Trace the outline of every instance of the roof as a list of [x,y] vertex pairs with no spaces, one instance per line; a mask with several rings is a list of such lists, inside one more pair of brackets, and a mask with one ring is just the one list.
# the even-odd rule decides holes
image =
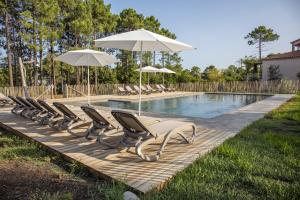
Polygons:
[[294,51],[292,52],[282,53],[271,55],[267,57],[262,59],[264,61],[269,60],[284,59],[289,59],[300,58],[300,51]]
[[300,45],[300,39],[298,39],[296,40],[291,42],[292,45],[298,45],[296,46]]

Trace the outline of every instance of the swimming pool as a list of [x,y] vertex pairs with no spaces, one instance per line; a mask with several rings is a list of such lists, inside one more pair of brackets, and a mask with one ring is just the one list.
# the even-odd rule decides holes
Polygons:
[[[242,107],[249,104],[262,100],[270,96],[265,95],[235,94],[209,94],[205,93],[196,95],[179,97],[162,99],[156,100],[143,101],[141,105],[141,109],[142,111],[175,115],[189,117],[211,118],[225,113],[231,110]],[[138,102],[128,102],[108,101],[103,102],[97,102],[91,103],[96,106],[101,106],[114,108],[125,109],[138,110]]]

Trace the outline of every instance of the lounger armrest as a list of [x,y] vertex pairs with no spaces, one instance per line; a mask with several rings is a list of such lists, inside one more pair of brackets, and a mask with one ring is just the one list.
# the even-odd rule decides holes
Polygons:
[[72,130],[86,126],[88,126],[93,122],[91,121],[80,121],[78,122],[77,122],[71,125],[67,128],[68,133],[69,133],[77,137],[82,137],[86,135],[86,131],[85,130],[84,135],[73,132],[75,131]]

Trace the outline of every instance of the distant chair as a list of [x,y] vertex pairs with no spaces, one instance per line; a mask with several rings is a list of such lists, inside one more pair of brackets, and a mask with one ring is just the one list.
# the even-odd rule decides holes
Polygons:
[[167,91],[172,92],[176,91],[175,90],[174,88],[169,88],[171,87],[166,88],[163,84],[160,84],[160,87]]
[[123,87],[119,87],[117,88],[118,90],[117,94],[120,95],[127,95],[128,93]]
[[150,85],[146,85],[146,88],[152,92],[155,92],[153,93],[158,92],[160,91],[153,89]]
[[131,87],[127,85],[128,86],[125,86],[126,91],[130,94],[138,94],[138,92],[137,92],[131,88]]
[[161,86],[157,84],[155,85],[157,90],[161,92],[166,91],[162,88],[161,87]]
[[141,84],[141,88],[143,92],[148,94],[152,93],[152,91],[148,89],[142,85]]
[[[136,85],[133,86],[133,87],[136,92],[139,93],[140,88]],[[146,91],[141,88],[141,92],[144,94],[150,94],[151,92],[150,91]]]

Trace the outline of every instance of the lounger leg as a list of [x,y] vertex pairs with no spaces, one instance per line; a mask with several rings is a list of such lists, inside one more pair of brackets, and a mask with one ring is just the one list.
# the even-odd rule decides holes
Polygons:
[[91,124],[91,122],[89,121],[81,121],[73,123],[73,121],[70,122],[66,124],[67,130],[69,133],[77,137],[82,137],[82,135],[78,135],[77,133],[73,132],[73,128],[74,129],[86,126]]
[[155,138],[151,138],[145,141],[141,141],[136,145],[136,149],[135,149],[138,156],[142,159],[146,161],[152,162],[155,161],[159,160],[161,154],[164,148],[166,143],[167,143],[168,136],[166,136],[162,144],[161,145],[160,149],[157,151],[156,155],[144,155],[142,151],[144,147],[152,143],[157,139]]
[[91,124],[88,129],[87,129],[85,138],[88,140],[90,140],[89,135],[91,135],[95,130],[94,131],[94,126],[92,122]]
[[[195,125],[189,125],[192,127],[193,131],[191,138],[189,138],[182,132],[182,128],[180,132],[180,130],[176,130],[176,129],[171,131],[167,134],[166,134],[162,143],[159,150],[157,151],[156,155],[150,155],[148,156],[143,154],[142,150],[148,145],[154,142],[158,138],[151,138],[144,141],[140,138],[138,143],[136,145],[136,152],[139,157],[146,161],[150,161],[150,162],[159,160],[160,157],[164,149],[170,138],[173,134],[177,133],[188,143],[193,143],[195,136],[196,132],[196,128]],[[184,127],[184,130],[186,130],[186,127]]]
[[47,116],[41,117],[39,121],[40,125],[47,125],[53,120],[54,116],[49,114],[45,115]]
[[196,126],[195,125],[191,125],[192,127],[192,136],[190,138],[185,135],[182,131],[178,132],[178,133],[186,142],[190,144],[194,142],[195,137],[196,133]]
[[110,129],[108,126],[101,129],[98,129],[99,132],[97,140],[100,144],[104,144],[104,145],[109,147],[112,148],[119,148],[119,145],[113,145],[108,143],[103,140],[103,137],[106,135],[104,134],[112,131],[116,131],[118,129]]
[[[64,122],[64,118],[62,117],[58,117],[56,118],[52,117],[48,120],[47,124],[52,128],[56,128],[56,125],[62,123],[63,120]],[[44,123],[46,124],[45,121]]]

